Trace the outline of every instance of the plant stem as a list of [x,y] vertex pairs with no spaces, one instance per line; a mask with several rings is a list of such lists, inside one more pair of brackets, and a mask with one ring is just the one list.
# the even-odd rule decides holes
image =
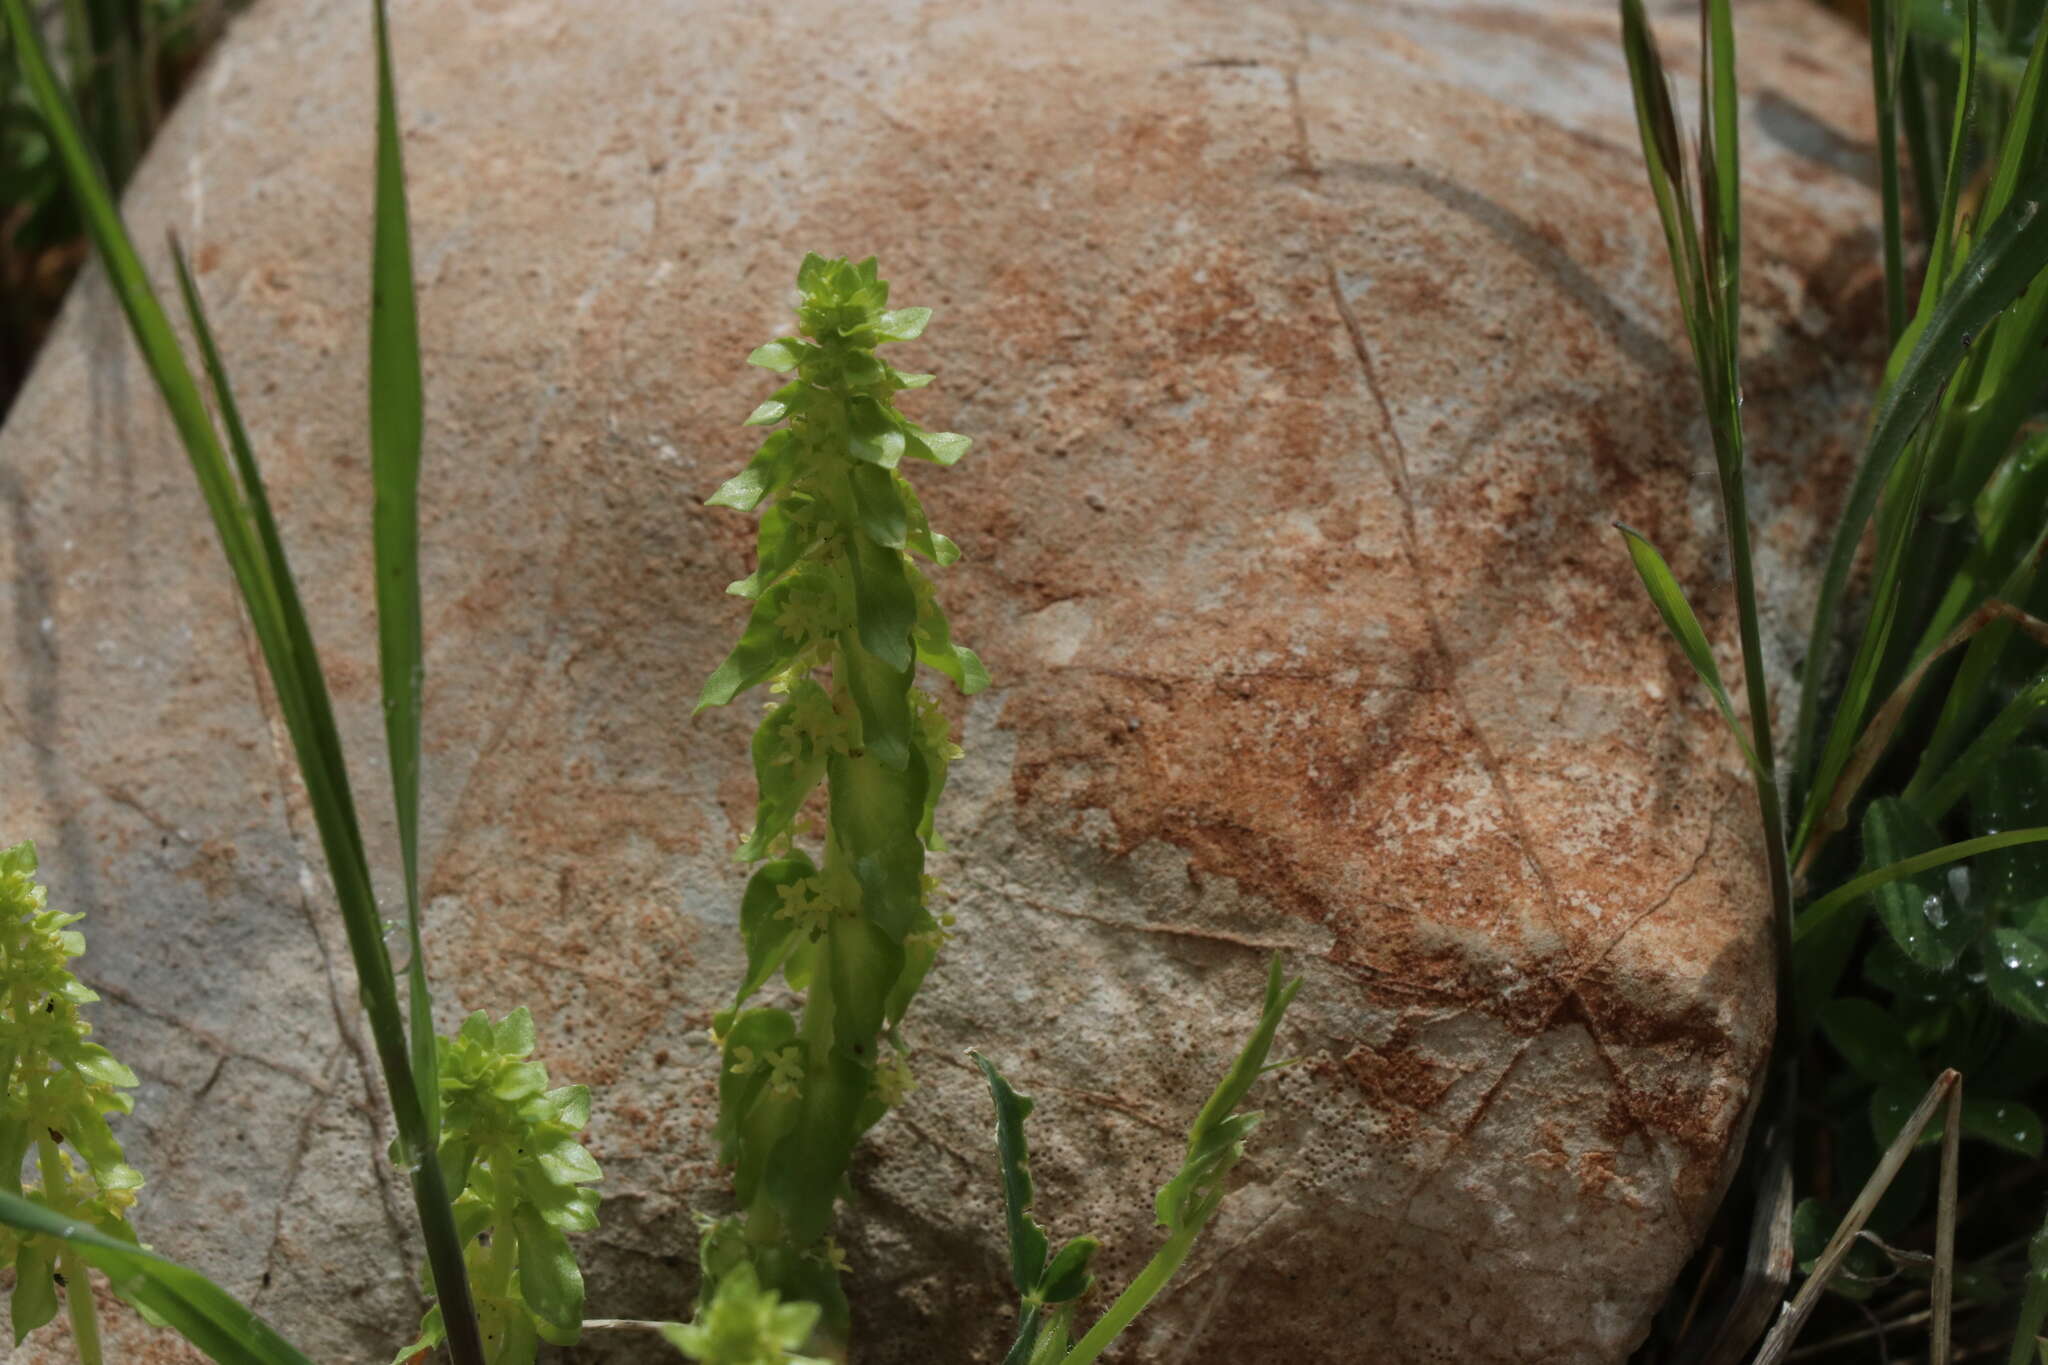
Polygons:
[[1064,1357],[1062,1365],[1086,1365],[1095,1360],[1168,1283],[1188,1255],[1206,1220],[1200,1220],[1172,1235],[1090,1330]]
[[[102,1356],[94,1301],[86,1268],[68,1244],[58,1256],[68,1313],[73,1329],[75,1351],[80,1365],[102,1365]],[[38,1166],[42,1177],[44,1201],[56,1212],[69,1213],[70,1190],[64,1164],[54,1140],[46,1133],[37,1137]]]
[[102,1353],[97,1322],[96,1305],[91,1289],[87,1268],[74,1250],[68,1247],[60,1254],[59,1263],[65,1282],[65,1295],[79,1365],[102,1365]]

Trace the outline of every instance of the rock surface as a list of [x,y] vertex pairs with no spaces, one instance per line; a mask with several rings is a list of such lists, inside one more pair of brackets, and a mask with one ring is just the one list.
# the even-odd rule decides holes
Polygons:
[[[1702,425],[1638,153],[1610,4],[1584,3],[736,3],[420,0],[395,7],[429,387],[427,512],[430,945],[444,1016],[530,1005],[554,1076],[591,1084],[608,1202],[585,1256],[591,1315],[676,1318],[691,1304],[692,1211],[720,1208],[707,1019],[738,975],[736,842],[750,816],[746,707],[688,722],[697,687],[737,630],[751,522],[700,502],[752,447],[736,426],[765,389],[745,352],[783,327],[801,252],[879,256],[899,302],[938,310],[905,362],[939,373],[912,415],[978,439],[966,463],[920,479],[933,520],[967,552],[938,588],[997,685],[954,711],[967,749],[942,814],[959,934],[911,1017],[922,1087],[867,1145],[846,1230],[864,1363],[994,1360],[1006,1323],[989,1108],[962,1049],[984,1047],[1033,1095],[1042,1212],[1057,1234],[1102,1233],[1113,1287],[1151,1252],[1150,1194],[1177,1163],[1184,1124],[1249,1024],[1266,955],[1278,947],[1307,978],[1242,1184],[1181,1282],[1122,1348],[1123,1361],[1619,1362],[1639,1338],[1728,1174],[1771,1022],[1767,913],[1751,801],[1721,730],[1643,600],[1609,522],[1627,520],[1664,547],[1722,641],[1733,637]],[[379,1160],[386,1123],[311,827],[200,499],[104,288],[82,289],[0,440],[5,632],[0,634],[0,840],[37,839],[55,901],[85,910],[102,1037],[144,1076],[129,1152],[149,1178],[138,1221],[156,1247],[202,1266],[324,1360],[384,1359],[415,1319],[408,1200]],[[370,139],[366,5],[266,0],[239,23],[151,155],[128,203],[140,241],[175,226],[194,252],[326,654],[381,868],[392,869],[377,701],[362,418]],[[1774,640],[1783,666],[1830,486],[1858,433],[1850,355],[1874,329],[1858,42],[1796,0],[1744,6],[1752,419]],[[1672,7],[1667,50],[1690,70],[1690,7]]]

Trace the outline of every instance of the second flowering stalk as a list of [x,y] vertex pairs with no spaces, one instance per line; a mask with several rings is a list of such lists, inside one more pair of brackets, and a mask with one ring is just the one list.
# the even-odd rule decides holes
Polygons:
[[[761,505],[756,572],[729,589],[755,603],[740,641],[705,684],[697,709],[724,704],[762,683],[777,697],[751,742],[759,793],[755,823],[737,856],[762,863],[745,890],[740,917],[748,968],[731,1007],[714,1020],[722,1051],[718,1136],[722,1159],[734,1166],[739,1215],[708,1227],[702,1247],[706,1302],[721,1279],[748,1265],[764,1289],[822,1306],[824,1335],[843,1341],[847,1311],[829,1228],[855,1143],[913,1084],[897,1027],[947,934],[930,907],[925,852],[941,847],[932,816],[956,750],[936,701],[914,684],[920,661],[973,695],[989,681],[976,655],[956,643],[915,556],[942,567],[958,558],[958,547],[932,529],[900,465],[906,457],[950,466],[966,451],[965,437],[925,431],[894,409],[893,394],[931,382],[878,359],[876,346],[919,336],[931,310],[890,308],[873,259],[856,264],[809,255],[799,273],[801,337],[767,342],[749,362],[794,377],[754,411],[749,425],[781,425],[710,502],[748,511]],[[800,1011],[746,1005],[778,973],[803,998]],[[803,822],[804,808],[821,781],[826,787],[822,828]]]

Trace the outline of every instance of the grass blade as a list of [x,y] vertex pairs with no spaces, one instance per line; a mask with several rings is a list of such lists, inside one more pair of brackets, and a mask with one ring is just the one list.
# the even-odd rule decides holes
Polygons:
[[2048,842],[2048,827],[2032,827],[1961,841],[1887,865],[1846,882],[1812,903],[1797,916],[1793,932],[1794,943],[1804,941],[1825,928],[1834,917],[1877,888],[1931,869],[1981,854],[2032,843]]
[[[1843,600],[1858,544],[1894,467],[1976,335],[1993,322],[2048,263],[2048,221],[2039,210],[2048,193],[2048,166],[2037,167],[2017,193],[2014,205],[1984,231],[1929,316],[1928,322],[1883,398],[1869,444],[1834,533],[1810,631],[1794,753],[1794,769],[1804,780],[1802,815],[1793,851],[1800,848],[1862,723],[1862,706],[1852,702],[1855,673],[1829,733],[1829,752],[1818,766],[1813,757],[1828,646],[1842,612]],[[1882,631],[1866,632],[1866,647]],[[1882,639],[1866,653],[1882,654]],[[1865,667],[1874,672],[1877,660],[1873,656]]]
[[359,981],[360,992],[413,1184],[415,1200],[458,1365],[480,1365],[483,1359],[452,1210],[427,1134],[427,1118],[411,1064],[404,1020],[324,677],[218,355],[194,291],[187,296],[237,453],[232,468],[171,325],[152,287],[63,88],[55,78],[24,0],[0,0],[0,7],[28,92],[41,114],[87,230],[181,439],[258,639],[309,797]]
[[[220,1365],[312,1365],[311,1361],[247,1308],[198,1272],[111,1237],[22,1197],[0,1193],[0,1222],[21,1232],[58,1238],[107,1277],[120,1297],[153,1313]],[[90,1293],[87,1285],[73,1285],[71,1293]]]
[[418,560],[418,485],[423,432],[422,379],[405,184],[385,0],[375,4],[377,71],[376,195],[373,237],[369,424],[374,495],[373,526],[383,707],[405,888],[409,947],[408,994],[412,1064],[426,1119],[426,1150],[438,1147],[440,1109],[432,1007],[422,938],[418,864],[418,800],[421,747],[423,632]]
[[1844,826],[1852,802],[1879,762],[1929,671],[1950,652],[1972,640],[1980,632],[1999,623],[2011,623],[2048,646],[2048,626],[2001,599],[1986,601],[1931,649],[1923,653],[1911,672],[1897,684],[1891,696],[1876,712],[1837,779],[1834,790],[1802,854],[1799,871],[1805,873],[1832,832]]
[[2048,709],[2048,671],[2040,672],[2028,683],[1940,777],[1927,784],[1924,794],[1915,791],[1918,781],[1908,787],[1904,796],[1930,823],[1943,818],[1967,793],[1983,770],[2022,741],[2035,719]]
[[1652,544],[1629,527],[1617,525],[1647,592],[1669,631],[1711,694],[1753,773],[1762,774],[1758,756],[1735,712],[1704,632],[1669,566]]

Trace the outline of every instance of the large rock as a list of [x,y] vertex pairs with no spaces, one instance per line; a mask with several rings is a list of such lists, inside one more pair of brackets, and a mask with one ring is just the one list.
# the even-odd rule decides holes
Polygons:
[[[593,1315],[674,1318],[692,1302],[693,1212],[721,1209],[707,1022],[735,980],[749,706],[688,721],[697,686],[739,627],[750,519],[700,502],[751,448],[737,425],[766,387],[745,352],[785,324],[801,253],[878,254],[900,301],[938,309],[909,360],[940,375],[914,414],[978,438],[968,462],[921,478],[933,520],[967,551],[938,586],[998,683],[956,715],[967,751],[943,811],[959,934],[912,1016],[922,1087],[865,1148],[846,1222],[863,1362],[992,1360],[1007,1325],[988,1103],[961,1050],[981,1045],[1036,1097],[1041,1209],[1060,1234],[1103,1233],[1112,1286],[1153,1250],[1149,1195],[1178,1161],[1182,1127],[1249,1025],[1266,957],[1279,948],[1307,978],[1242,1184],[1187,1272],[1121,1351],[1126,1361],[1620,1361],[1686,1256],[1732,1166],[1772,1019],[1767,911],[1752,801],[1725,737],[1643,599],[1609,522],[1627,520],[1665,547],[1720,639],[1733,638],[1703,430],[1639,156],[1610,4],[1207,3],[424,3],[396,8],[430,394],[426,835],[433,963],[445,1016],[530,1005],[554,1076],[593,1086],[606,1226],[584,1244]],[[38,839],[55,900],[86,911],[102,1036],[146,1078],[126,1140],[150,1180],[138,1221],[154,1245],[204,1267],[327,1360],[374,1361],[416,1320],[410,1208],[380,1154],[386,1122],[307,811],[199,498],[106,292],[87,284],[0,440],[6,578],[0,840]],[[321,636],[382,869],[393,869],[381,763],[362,431],[370,135],[367,5],[267,0],[236,27],[148,160],[128,205],[143,242],[175,226],[194,250]],[[1752,419],[1776,666],[1856,416],[1833,362],[1872,331],[1859,48],[1815,10],[1788,0],[1744,7]],[[1672,16],[1668,48],[1690,69],[1690,14]]]

